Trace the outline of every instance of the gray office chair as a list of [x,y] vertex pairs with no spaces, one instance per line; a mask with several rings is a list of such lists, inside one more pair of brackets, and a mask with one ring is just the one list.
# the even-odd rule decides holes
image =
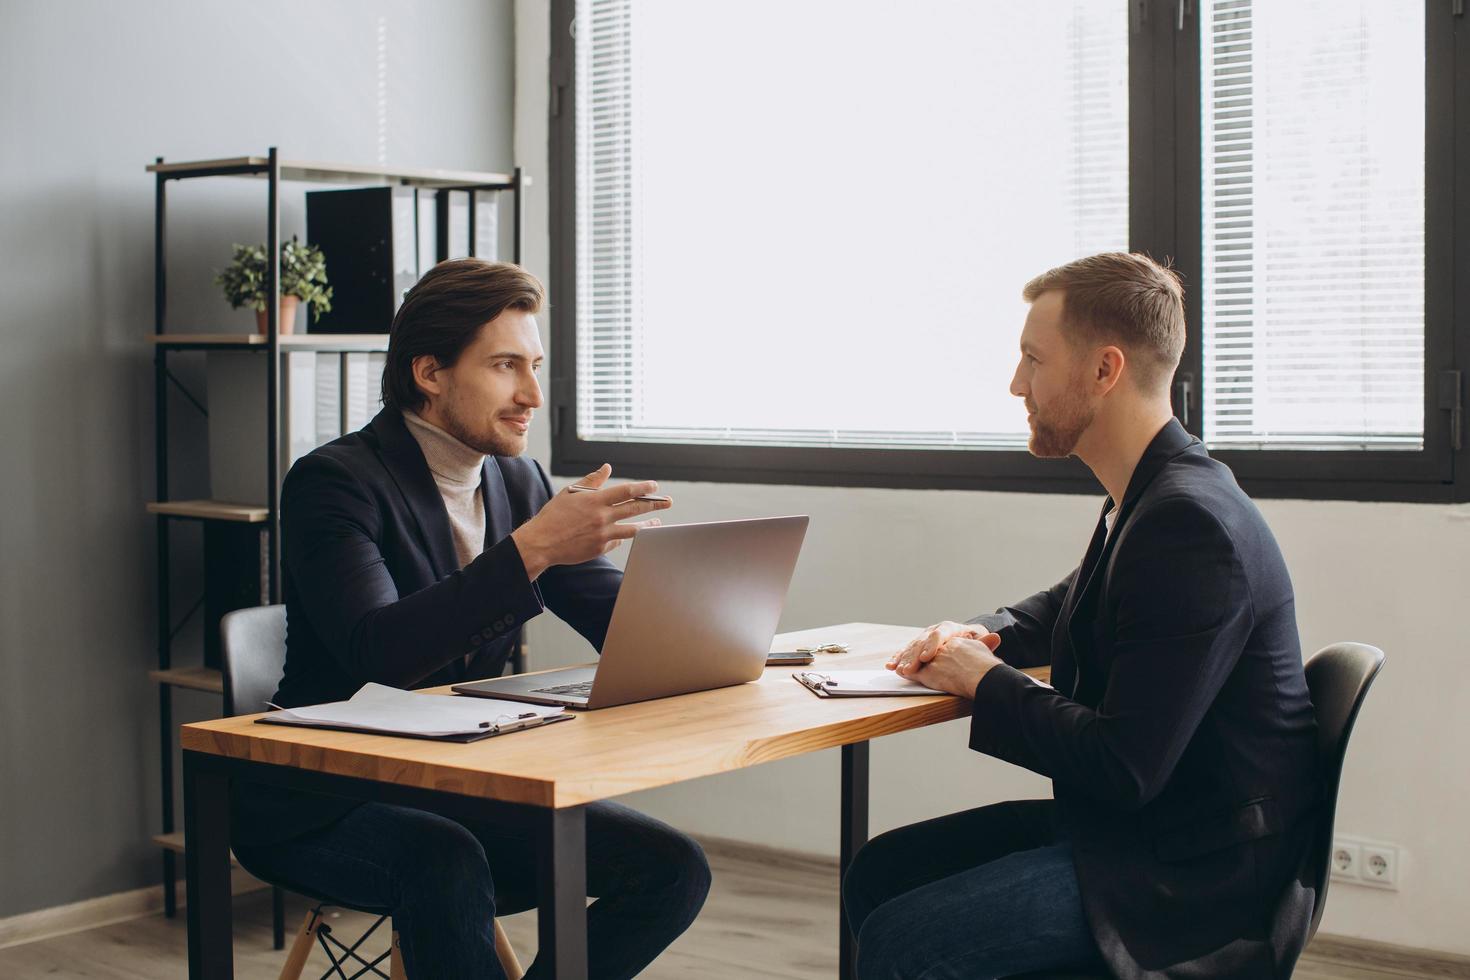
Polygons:
[[[1324,911],[1330,876],[1334,826],[1339,786],[1348,743],[1359,712],[1371,686],[1384,664],[1385,656],[1377,647],[1344,641],[1324,648],[1312,656],[1304,668],[1317,722],[1319,757],[1323,767],[1324,804],[1319,820],[1317,837],[1300,874],[1289,884],[1282,903],[1312,902],[1313,908],[1307,943],[1315,936]],[[1050,972],[1044,971],[1014,976],[1006,980],[1109,980],[1107,973]]]
[[[268,701],[274,694],[281,677],[285,658],[285,608],[282,604],[236,610],[221,618],[223,710],[226,717],[266,710]],[[282,889],[272,885],[272,904],[273,948],[284,948],[284,905]]]
[[[286,614],[284,604],[241,609],[227,614],[221,620],[224,709],[227,716],[265,711],[283,675],[286,649]],[[406,980],[395,932],[389,949],[370,962],[358,953],[361,946],[388,917],[382,914],[350,947],[335,937],[323,911],[330,906],[324,901],[308,911],[288,954],[280,980],[299,980],[314,943],[320,945],[332,966],[322,980],[335,974],[359,977],[369,974],[388,980]],[[524,973],[499,921],[494,923],[496,953],[509,980],[520,980]],[[280,938],[283,909],[280,887],[272,886],[278,950],[283,944]],[[384,959],[389,960],[389,973],[381,972]],[[371,914],[381,910],[353,909]]]

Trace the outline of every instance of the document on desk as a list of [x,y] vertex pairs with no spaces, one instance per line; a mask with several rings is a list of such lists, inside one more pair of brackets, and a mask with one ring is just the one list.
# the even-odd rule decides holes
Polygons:
[[257,719],[260,723],[289,725],[453,741],[470,741],[572,719],[561,706],[544,706],[489,699],[456,697],[415,693],[369,682],[347,701],[273,711]]
[[908,678],[902,677],[890,669],[868,670],[798,671],[793,674],[794,679],[820,697],[921,696],[943,694]]

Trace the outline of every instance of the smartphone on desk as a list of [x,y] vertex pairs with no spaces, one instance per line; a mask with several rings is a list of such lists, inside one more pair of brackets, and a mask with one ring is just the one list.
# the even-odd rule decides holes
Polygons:
[[766,661],[766,666],[789,666],[808,665],[814,662],[814,655],[809,652],[783,651],[770,652]]

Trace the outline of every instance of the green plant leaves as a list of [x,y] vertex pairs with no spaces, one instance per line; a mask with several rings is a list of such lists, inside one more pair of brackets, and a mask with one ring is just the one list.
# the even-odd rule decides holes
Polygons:
[[[331,310],[332,287],[328,284],[324,254],[318,246],[302,245],[294,235],[290,241],[283,243],[281,252],[280,281],[282,295],[295,295],[311,306],[313,322],[319,320],[321,313]],[[248,305],[258,313],[266,310],[267,262],[265,245],[234,245],[231,265],[216,275],[214,283],[222,288],[226,299],[236,309]]]

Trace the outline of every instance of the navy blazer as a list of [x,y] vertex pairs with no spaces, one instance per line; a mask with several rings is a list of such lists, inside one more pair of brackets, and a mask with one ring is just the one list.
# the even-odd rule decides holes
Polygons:
[[[1100,519],[1083,564],[1055,587],[975,621],[999,633],[1002,666],[988,671],[975,690],[970,747],[1051,777],[1059,826],[1072,843],[1086,914],[1104,959],[1119,978],[1288,977],[1309,929],[1310,903],[1280,901],[1302,868],[1320,795],[1314,714],[1303,671],[1291,583],[1279,548],[1265,521],[1230,473],[1173,419],[1148,446],[1129,483],[1111,536]],[[1013,667],[1052,665],[1052,687],[1038,684]]]
[[[510,533],[537,513],[553,494],[548,478],[537,462],[525,457],[487,457],[481,474],[486,520],[486,550],[460,570],[443,499],[417,443],[396,409],[384,409],[363,429],[318,448],[295,463],[284,482],[281,500],[283,582],[287,613],[287,650],[284,675],[273,701],[284,708],[348,699],[367,681],[410,689],[501,675],[523,624],[549,606],[600,651],[621,581],[621,572],[605,558],[549,568],[531,583]],[[333,822],[355,803],[257,788],[236,798],[249,810],[235,821],[237,842],[260,843],[286,839]]]

